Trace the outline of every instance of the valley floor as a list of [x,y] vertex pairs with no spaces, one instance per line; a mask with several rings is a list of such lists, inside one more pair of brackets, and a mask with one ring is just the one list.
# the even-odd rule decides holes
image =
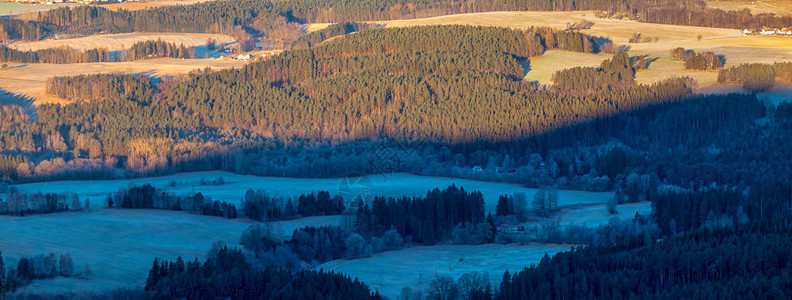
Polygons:
[[[180,255],[187,260],[202,259],[213,242],[220,240],[231,246],[238,245],[240,234],[254,222],[246,219],[228,219],[187,214],[180,211],[104,209],[103,197],[128,185],[149,183],[175,193],[201,192],[213,198],[238,204],[248,188],[264,190],[274,196],[288,196],[321,190],[351,194],[362,192],[390,196],[421,196],[434,187],[442,188],[455,184],[469,190],[479,190],[483,193],[488,211],[494,211],[498,195],[525,192],[530,200],[535,190],[515,185],[468,180],[400,174],[368,177],[362,180],[282,178],[238,175],[225,172],[199,172],[129,180],[44,182],[14,186],[21,192],[77,192],[83,201],[90,198],[92,208],[88,211],[18,217],[0,216],[0,248],[7,263],[13,266],[19,257],[52,252],[58,254],[69,253],[75,261],[75,271],[82,274],[74,277],[38,280],[20,290],[24,292],[43,291],[62,292],[78,290],[102,290],[123,287],[138,287],[143,285],[154,257],[173,260]],[[515,245],[490,244],[478,246],[455,245],[421,246],[377,254],[365,259],[331,261],[319,267],[355,276],[387,296],[395,297],[405,285],[422,289],[437,275],[458,275],[475,271],[488,272],[493,283],[499,280],[504,270],[517,271],[540,260],[542,256],[570,249],[568,245],[543,244]],[[559,191],[559,205],[561,209],[553,218],[563,226],[570,224],[593,226],[607,224],[611,218],[624,219],[632,218],[636,212],[647,213],[652,209],[648,202],[619,205],[615,216],[607,213],[605,202],[613,194],[573,191]],[[296,228],[308,226],[341,225],[342,216],[320,216],[271,223],[276,232],[288,238]],[[201,179],[210,181],[223,177],[224,185],[200,185]],[[85,264],[92,270],[92,274],[84,274]]]

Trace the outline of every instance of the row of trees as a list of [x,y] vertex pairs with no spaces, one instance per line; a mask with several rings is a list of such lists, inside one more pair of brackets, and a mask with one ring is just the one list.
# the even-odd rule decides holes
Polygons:
[[181,211],[185,211],[190,213],[211,216],[223,217],[229,219],[237,218],[237,210],[235,206],[224,201],[213,201],[199,192],[191,196],[178,196],[171,193],[163,192],[149,184],[140,186],[134,186],[127,189],[125,188],[107,197],[105,204],[107,208],[140,209],[159,209]]
[[178,45],[174,43],[170,43],[159,39],[157,40],[139,41],[132,45],[129,50],[120,54],[122,56],[118,61],[129,61],[141,59],[164,57],[177,58],[186,58],[188,59],[195,58],[195,53],[194,48],[186,46],[182,44]]
[[339,195],[331,195],[326,191],[319,191],[318,193],[302,194],[295,199],[289,198],[271,197],[261,190],[254,191],[248,189],[242,202],[242,209],[247,217],[257,221],[289,219],[300,217],[318,216],[325,215],[338,215],[344,212],[346,208],[344,201]]
[[742,83],[744,89],[759,92],[772,88],[775,84],[777,77],[787,80],[792,80],[792,63],[787,62],[771,64],[751,63],[743,64],[724,69],[719,72],[717,81],[721,83],[728,82],[735,82]]
[[42,49],[34,51],[23,51],[14,49],[4,45],[0,46],[0,62],[39,63],[66,64],[98,62],[113,62],[130,61],[142,59],[162,57],[179,58],[195,58],[195,53],[194,48],[167,42],[160,39],[160,40],[141,41],[134,43],[130,49],[113,53],[104,48],[91,49],[80,51],[67,46],[52,48]]
[[18,260],[17,267],[14,275],[8,275],[9,278],[14,278],[20,283],[24,284],[36,279],[54,278],[60,276],[68,277],[72,275],[74,271],[74,262],[69,254],[63,254],[58,257],[53,252],[46,255],[41,254],[31,257],[23,257]]
[[24,51],[18,50],[2,45],[0,48],[0,62],[38,63],[69,64],[78,63],[101,62],[111,61],[111,57],[106,48],[89,49],[84,51],[79,51],[67,46],[63,46],[55,48],[42,49],[35,51]]
[[725,63],[725,58],[721,55],[717,55],[712,52],[696,52],[692,50],[687,50],[681,47],[671,50],[671,55],[673,59],[685,61],[684,62],[685,69],[705,70],[712,69],[718,69],[723,67]]
[[53,193],[42,194],[42,193],[27,194],[16,192],[10,192],[6,191],[6,195],[5,200],[0,199],[0,214],[7,215],[22,216],[36,214],[46,214],[67,211],[77,211],[90,208],[90,202],[87,198],[84,204],[81,204],[78,194],[73,194],[63,193],[59,194]]
[[410,198],[375,197],[372,201],[370,206],[366,204],[360,206],[356,214],[355,225],[355,231],[364,237],[381,236],[389,229],[394,229],[402,236],[408,237],[409,240],[427,245],[432,245],[440,241],[449,240],[454,229],[459,224],[477,224],[485,222],[485,217],[484,201],[481,193],[477,191],[469,192],[453,185],[443,190],[437,189],[428,192],[426,197]]
[[71,257],[68,253],[57,255],[53,253],[46,254],[40,254],[29,257],[21,257],[17,262],[16,266],[6,266],[0,252],[0,297],[5,297],[9,292],[14,293],[16,289],[29,284],[34,280],[61,277],[69,277],[75,275],[74,267],[74,263]]
[[289,270],[278,268],[261,268],[250,264],[241,250],[222,247],[203,262],[197,260],[184,262],[180,256],[176,261],[162,261],[155,259],[146,281],[145,288],[148,297],[157,298],[229,298],[249,299],[253,298],[272,299],[332,298],[337,299],[380,299],[379,295],[370,291],[366,285],[344,275],[319,271],[301,271],[294,273]]
[[152,99],[155,89],[151,79],[147,76],[118,74],[97,74],[93,75],[81,75],[75,76],[53,77],[46,80],[46,91],[61,98],[76,101],[85,101],[111,99],[124,98],[142,101],[146,101]]
[[519,193],[514,195],[503,195],[499,196],[496,207],[496,216],[515,216],[520,221],[526,220],[530,211],[537,216],[546,217],[558,209],[558,191],[554,188],[543,187],[535,193],[529,208],[527,196],[523,193]]

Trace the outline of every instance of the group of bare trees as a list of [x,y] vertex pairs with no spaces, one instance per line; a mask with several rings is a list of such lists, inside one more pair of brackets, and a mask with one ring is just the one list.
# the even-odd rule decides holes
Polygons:
[[75,193],[70,194],[66,193],[57,194],[53,193],[42,194],[41,192],[30,194],[8,191],[5,195],[5,199],[0,198],[0,214],[22,216],[34,214],[45,214],[66,211],[77,211],[90,208],[90,200],[86,199],[84,205],[80,201],[79,196]]

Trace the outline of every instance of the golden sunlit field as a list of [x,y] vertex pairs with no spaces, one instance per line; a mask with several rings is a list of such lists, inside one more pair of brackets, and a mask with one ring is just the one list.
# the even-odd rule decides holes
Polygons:
[[534,26],[542,26],[563,29],[569,24],[584,20],[588,20],[595,23],[591,29],[583,30],[585,33],[596,36],[607,36],[617,43],[626,43],[634,33],[660,37],[660,41],[694,39],[700,34],[705,37],[737,37],[742,35],[740,30],[687,26],[681,26],[645,23],[630,20],[604,19],[595,17],[594,11],[574,11],[572,12],[496,12],[461,14],[427,18],[375,22],[391,27],[451,24],[506,27],[513,28],[526,28]]
[[551,78],[555,72],[575,66],[584,66],[589,67],[599,66],[602,61],[610,57],[610,55],[604,54],[594,54],[557,50],[551,50],[546,52],[540,57],[530,59],[530,70],[523,79],[530,81],[536,81],[541,84],[552,84]]
[[749,0],[711,1],[707,1],[707,7],[725,10],[736,11],[744,9],[749,9],[753,14],[764,13],[770,13],[778,15],[792,15],[792,1],[786,0]]
[[130,48],[134,43],[143,41],[160,39],[167,42],[189,46],[198,46],[205,45],[208,39],[214,39],[220,44],[226,44],[234,41],[233,38],[227,35],[199,33],[122,33],[120,34],[103,34],[77,38],[59,39],[49,39],[38,41],[22,41],[11,44],[11,48],[24,51],[52,48],[63,46],[68,46],[78,50],[83,50],[99,48],[105,48],[110,51],[126,50]]
[[164,1],[152,0],[154,1],[136,2],[129,2],[109,4],[101,5],[101,7],[116,11],[116,10],[123,9],[132,11],[137,10],[141,10],[151,8],[155,8],[164,6],[175,5],[186,5],[209,1],[212,0],[162,0]]
[[205,59],[187,59],[159,58],[158,59],[142,60],[127,62],[108,62],[73,64],[32,64],[9,63],[9,69],[0,71],[0,89],[15,94],[30,98],[37,104],[46,103],[64,103],[63,99],[45,93],[45,83],[48,78],[59,76],[70,76],[82,74],[111,73],[127,73],[142,74],[156,77],[186,74],[194,70],[208,67],[217,69],[243,66],[247,62],[235,60]]

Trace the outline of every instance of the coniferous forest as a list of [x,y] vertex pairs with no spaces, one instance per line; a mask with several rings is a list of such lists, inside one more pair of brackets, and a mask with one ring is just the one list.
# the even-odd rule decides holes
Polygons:
[[0,42],[5,43],[15,40],[38,40],[59,34],[82,35],[97,33],[139,32],[206,32],[231,34],[241,40],[250,38],[251,34],[281,38],[284,30],[295,30],[288,23],[312,23],[398,19],[433,16],[457,13],[528,10],[550,11],[599,10],[611,14],[620,14],[644,22],[667,24],[731,28],[785,27],[792,23],[792,17],[769,14],[753,14],[746,10],[734,11],[707,8],[705,2],[700,0],[662,0],[658,1],[624,0],[589,0],[472,1],[380,0],[362,2],[299,0],[279,1],[223,0],[183,6],[174,6],[134,11],[112,11],[101,7],[85,6],[74,8],[63,8],[41,13],[32,20],[0,19]]

